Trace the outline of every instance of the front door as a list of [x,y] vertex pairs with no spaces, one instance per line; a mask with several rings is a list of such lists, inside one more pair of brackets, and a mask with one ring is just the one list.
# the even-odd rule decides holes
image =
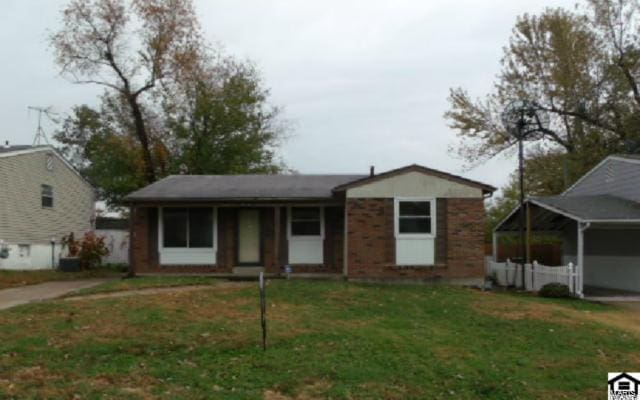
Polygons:
[[260,217],[260,213],[258,209],[243,209],[238,211],[238,233],[237,262],[239,266],[258,266],[261,264]]

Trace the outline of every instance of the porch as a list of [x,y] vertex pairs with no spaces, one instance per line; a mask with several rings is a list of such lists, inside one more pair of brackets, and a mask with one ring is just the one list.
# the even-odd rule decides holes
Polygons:
[[135,272],[141,274],[181,274],[185,273],[213,275],[223,277],[254,276],[262,271],[273,276],[284,274],[284,265],[290,265],[294,275],[304,275],[308,277],[342,274],[342,266],[344,227],[344,206],[333,203],[308,203],[300,202],[278,203],[249,202],[245,203],[193,203],[181,204],[173,203],[136,205],[131,208],[132,222],[132,245],[130,257]]

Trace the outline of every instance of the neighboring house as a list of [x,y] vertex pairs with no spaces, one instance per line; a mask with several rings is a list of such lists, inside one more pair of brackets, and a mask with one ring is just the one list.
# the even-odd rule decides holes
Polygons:
[[0,248],[9,249],[8,258],[0,258],[0,269],[33,269],[50,268],[57,265],[63,236],[73,232],[77,237],[92,229],[92,220],[94,213],[94,190],[64,158],[50,146],[16,146],[0,145],[0,242]]
[[128,219],[111,217],[97,217],[95,221],[95,231],[96,235],[104,238],[105,245],[109,251],[108,255],[102,258],[102,264],[128,264],[129,260],[129,223]]
[[131,253],[132,268],[138,273],[208,273],[224,275],[265,273],[280,274],[285,265],[291,265],[294,275],[321,276],[343,276],[352,279],[371,279],[388,278],[412,280],[442,280],[465,283],[477,283],[483,279],[483,250],[484,198],[495,190],[492,186],[417,165],[412,165],[376,175],[230,175],[170,176],[131,194],[126,199],[132,208]]
[[[583,281],[587,292],[592,288],[606,288],[640,292],[640,158],[636,156],[618,155],[608,157],[581,178],[572,186],[559,196],[539,197],[527,198],[524,213],[529,213],[529,231],[560,235],[563,242],[563,263],[574,262],[583,272]],[[517,233],[520,209],[516,207],[507,218],[497,225],[494,231],[494,244],[500,235]]]

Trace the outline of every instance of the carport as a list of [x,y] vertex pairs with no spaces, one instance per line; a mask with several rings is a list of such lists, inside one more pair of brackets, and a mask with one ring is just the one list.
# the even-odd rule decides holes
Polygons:
[[[576,264],[582,276],[579,283],[588,294],[590,289],[609,289],[625,291],[640,292],[640,205],[635,202],[608,195],[593,195],[591,196],[556,196],[528,198],[523,205],[526,216],[526,261],[532,262],[530,255],[530,245],[533,234],[558,236],[562,239],[563,247],[562,263],[566,265],[570,262]],[[518,223],[520,208],[518,207],[495,227],[493,234],[494,255],[501,237],[507,235],[519,235]]]

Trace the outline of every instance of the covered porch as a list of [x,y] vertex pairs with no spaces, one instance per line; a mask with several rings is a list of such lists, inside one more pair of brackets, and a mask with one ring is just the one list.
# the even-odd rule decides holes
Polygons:
[[604,195],[593,196],[556,196],[527,198],[522,209],[518,207],[494,228],[493,243],[495,250],[502,237],[509,235],[519,235],[519,220],[521,210],[525,216],[525,252],[524,257],[527,263],[534,263],[530,252],[533,235],[557,236],[562,242],[562,265],[575,264],[578,278],[576,291],[585,295],[605,289],[636,292],[640,292],[640,208],[636,203],[615,197]]
[[283,274],[285,265],[291,266],[292,273],[297,276],[341,276],[343,266],[344,206],[337,202],[274,202],[255,201],[251,202],[175,202],[136,204],[131,207],[131,233],[133,237],[130,258],[135,272],[140,274],[169,273],[179,274],[190,273],[224,276],[253,276],[261,272],[274,276]]

